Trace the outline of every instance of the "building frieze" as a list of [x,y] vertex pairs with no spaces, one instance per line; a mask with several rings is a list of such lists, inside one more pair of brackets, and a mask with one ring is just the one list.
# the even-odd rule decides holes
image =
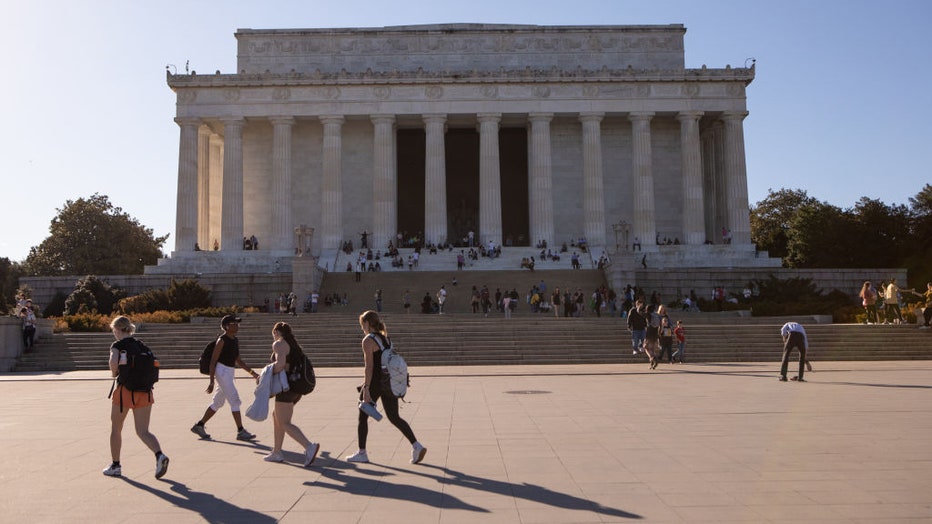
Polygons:
[[556,68],[542,69],[527,68],[519,69],[500,69],[496,71],[431,71],[420,68],[412,71],[374,71],[369,69],[361,73],[355,73],[344,70],[337,73],[326,73],[316,69],[313,73],[294,72],[283,74],[270,72],[247,74],[221,74],[218,70],[214,75],[176,74],[166,71],[166,77],[169,87],[176,89],[194,87],[249,87],[338,85],[379,85],[388,88],[393,85],[416,84],[465,84],[469,83],[510,84],[518,82],[559,83],[575,82],[598,83],[643,82],[736,82],[746,86],[753,81],[755,73],[754,68],[708,68],[704,67],[696,69],[661,70],[639,70],[632,68],[615,70],[605,67],[595,70],[579,68],[569,70]]

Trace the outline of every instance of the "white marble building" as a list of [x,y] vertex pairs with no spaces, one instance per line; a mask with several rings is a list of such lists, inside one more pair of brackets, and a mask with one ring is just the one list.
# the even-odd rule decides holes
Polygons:
[[[152,273],[194,268],[190,260],[206,256],[228,262],[225,271],[266,271],[271,258],[286,268],[297,248],[325,260],[349,239],[359,246],[359,233],[368,231],[370,245],[383,249],[398,231],[421,232],[428,242],[456,241],[473,229],[478,241],[530,246],[544,239],[552,246],[584,236],[593,248],[622,253],[638,238],[644,251],[664,256],[668,265],[685,267],[780,265],[757,255],[750,239],[743,122],[746,115],[746,89],[755,76],[752,68],[684,68],[684,26],[559,26],[452,24],[345,29],[237,30],[238,70],[235,74],[168,74],[168,84],[178,97],[176,121],[180,127],[177,216],[174,253]],[[257,236],[261,255],[243,258],[243,237]],[[657,246],[656,238],[676,240],[676,246]]]

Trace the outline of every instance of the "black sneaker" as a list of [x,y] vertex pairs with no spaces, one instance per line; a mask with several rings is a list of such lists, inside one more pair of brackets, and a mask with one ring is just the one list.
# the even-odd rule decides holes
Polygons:
[[786,376],[782,375],[779,377],[779,381],[786,382],[788,380]]

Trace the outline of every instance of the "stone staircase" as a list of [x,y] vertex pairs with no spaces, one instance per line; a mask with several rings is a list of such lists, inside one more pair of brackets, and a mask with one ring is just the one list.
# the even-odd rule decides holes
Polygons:
[[[620,317],[555,318],[548,314],[529,314],[524,303],[513,319],[469,313],[458,303],[456,312],[444,315],[403,314],[398,300],[383,313],[393,339],[411,366],[452,366],[522,364],[645,363],[644,356],[631,356],[629,336]],[[268,360],[272,338],[271,329],[275,321],[284,320],[292,324],[297,338],[318,367],[360,367],[360,337],[357,316],[362,307],[352,302],[349,307],[290,317],[274,314],[245,314],[239,335],[244,360],[256,368]],[[779,361],[783,349],[778,333],[784,319],[740,317],[733,314],[676,312],[671,317],[684,320],[688,339],[685,359],[690,363],[715,362]],[[810,337],[812,361],[875,360],[932,360],[932,331],[916,329],[915,325],[883,326],[816,324],[803,319]],[[41,341],[33,352],[21,356],[15,370],[52,372],[82,369],[106,369],[108,349],[113,339],[109,333],[65,333]],[[217,318],[181,325],[148,324],[139,327],[138,337],[154,349],[164,368],[188,368],[195,374],[196,362],[205,344],[218,334]]]

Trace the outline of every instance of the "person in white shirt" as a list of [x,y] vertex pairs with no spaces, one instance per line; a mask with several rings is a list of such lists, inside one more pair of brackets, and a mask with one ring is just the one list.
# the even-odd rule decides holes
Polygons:
[[782,381],[787,381],[787,374],[789,358],[791,352],[794,348],[798,350],[800,355],[799,360],[799,374],[791,379],[794,381],[805,382],[803,377],[805,368],[807,364],[807,359],[808,341],[805,329],[799,323],[793,322],[788,322],[782,326],[780,333],[784,342],[784,349],[779,380]]

